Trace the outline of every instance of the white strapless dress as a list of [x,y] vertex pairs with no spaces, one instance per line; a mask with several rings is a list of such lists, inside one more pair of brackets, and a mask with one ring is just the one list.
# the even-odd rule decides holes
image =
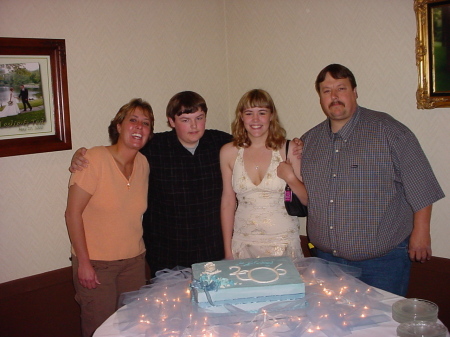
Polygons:
[[295,261],[304,256],[300,246],[299,229],[299,218],[288,215],[284,203],[284,190],[286,183],[277,176],[277,167],[283,160],[279,151],[273,151],[270,165],[263,179],[259,185],[254,185],[245,170],[243,158],[244,148],[240,148],[233,170],[232,179],[232,184],[238,200],[238,206],[235,214],[234,229],[232,241],[232,249],[233,257],[237,259],[273,256],[289,256]]

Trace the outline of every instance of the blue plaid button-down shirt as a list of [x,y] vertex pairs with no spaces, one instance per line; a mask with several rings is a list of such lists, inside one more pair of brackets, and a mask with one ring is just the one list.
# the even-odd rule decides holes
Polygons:
[[443,198],[444,194],[416,137],[408,128],[387,114],[359,107],[354,115],[338,133],[332,133],[328,119],[303,135],[304,144],[302,162],[302,175],[309,196],[308,209],[308,235],[312,243],[321,250],[349,260],[363,260],[383,256],[410,235],[413,227],[413,213]]

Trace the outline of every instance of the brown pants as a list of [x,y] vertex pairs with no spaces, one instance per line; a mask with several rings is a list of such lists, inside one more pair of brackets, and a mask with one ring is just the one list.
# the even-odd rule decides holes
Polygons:
[[82,287],[78,280],[78,261],[76,257],[72,255],[73,280],[76,293],[75,298],[81,308],[82,337],[90,337],[99,326],[110,316],[116,311],[119,297],[121,293],[138,290],[141,286],[145,285],[145,253],[132,258],[114,261],[106,261],[90,260],[100,283],[95,289],[89,289]]

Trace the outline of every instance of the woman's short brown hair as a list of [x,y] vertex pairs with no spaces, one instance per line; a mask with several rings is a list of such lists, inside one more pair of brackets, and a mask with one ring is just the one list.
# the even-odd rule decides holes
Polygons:
[[235,118],[231,125],[233,138],[233,144],[238,147],[248,147],[251,145],[251,141],[248,136],[248,134],[241,117],[244,110],[251,108],[258,107],[266,108],[271,111],[272,116],[269,127],[269,132],[266,141],[266,147],[275,150],[280,149],[283,145],[286,139],[286,131],[281,125],[275,105],[269,93],[261,89],[253,89],[244,94],[237,105],[235,113]]
[[136,98],[131,100],[126,104],[121,107],[108,127],[109,137],[112,145],[116,144],[119,138],[119,133],[117,129],[117,125],[122,123],[127,115],[132,112],[137,108],[141,108],[146,116],[150,119],[150,133],[149,140],[153,137],[154,123],[154,117],[152,108],[150,104],[140,98]]

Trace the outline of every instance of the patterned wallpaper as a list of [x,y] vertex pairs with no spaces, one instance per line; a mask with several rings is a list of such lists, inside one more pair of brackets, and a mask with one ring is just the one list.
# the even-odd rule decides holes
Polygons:
[[[237,101],[244,92],[255,87],[266,89],[272,94],[290,138],[300,135],[323,119],[314,85],[315,76],[327,64],[336,62],[345,64],[354,72],[358,82],[359,103],[364,106],[388,112],[407,125],[416,133],[445,191],[450,191],[445,175],[450,159],[444,145],[449,142],[450,109],[417,110],[415,104],[417,77],[414,52],[415,22],[412,0],[339,0],[145,0],[98,0],[94,1],[24,0],[27,11],[17,10],[17,1],[1,0],[0,35],[10,37],[61,38],[66,40],[73,149],[108,143],[107,126],[118,108],[132,97],[142,97],[152,104],[156,117],[156,131],[166,131],[165,107],[170,97],[178,91],[193,90],[202,94],[209,105],[208,127],[228,131]],[[70,246],[64,220],[69,174],[67,170],[73,151],[56,152],[0,158],[0,283],[64,267],[69,266]],[[450,251],[446,239],[449,235],[450,208],[445,198],[435,205],[432,222],[432,236],[435,255],[450,258]]]

